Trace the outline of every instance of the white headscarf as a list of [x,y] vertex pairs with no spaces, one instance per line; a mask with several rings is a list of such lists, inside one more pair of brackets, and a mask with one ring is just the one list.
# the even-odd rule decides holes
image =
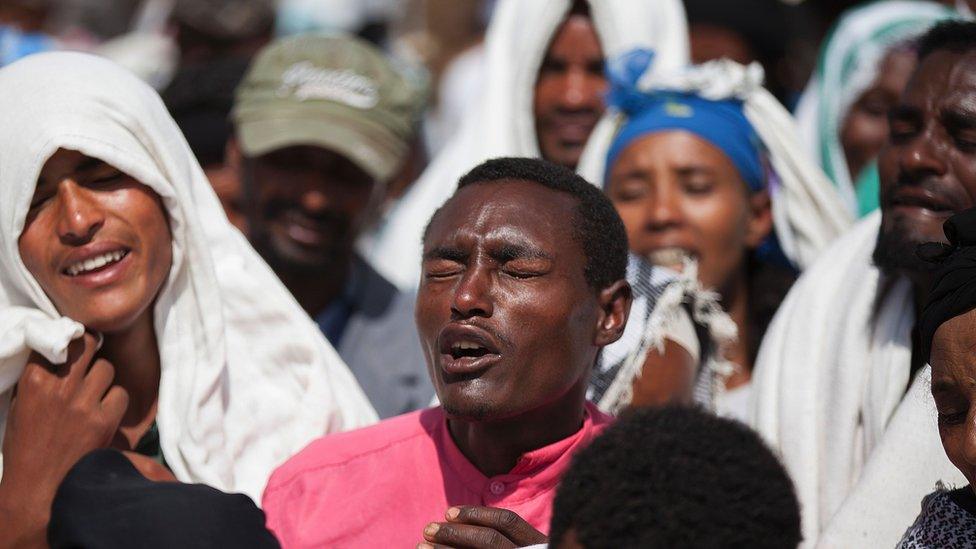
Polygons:
[[376,415],[345,365],[289,293],[238,231],[229,224],[215,195],[182,136],[157,95],[148,86],[109,61],[83,54],[55,53],[32,56],[0,71],[0,243],[0,425],[6,421],[11,389],[22,371],[31,348],[57,364],[65,361],[67,344],[82,333],[81,324],[61,316],[24,265],[17,246],[39,173],[47,159],[61,147],[105,161],[153,189],[162,199],[171,223],[173,255],[172,269],[153,310],[162,368],[156,421],[166,462],[180,481],[205,483],[227,491],[242,491],[258,501],[270,471],[313,439],[324,434],[366,425],[376,420]]
[[864,91],[869,88],[877,76],[882,60],[892,46],[921,34],[938,21],[959,16],[949,8],[932,2],[904,0],[874,2],[845,12],[825,41],[815,71],[800,100],[796,114],[802,137],[809,152],[835,184],[850,212],[856,216],[859,209],[855,189],[840,139],[840,131],[850,109]]
[[[360,252],[378,271],[398,286],[405,289],[416,287],[419,277],[422,230],[435,210],[452,194],[461,175],[483,161],[493,157],[510,156],[540,157],[533,111],[534,87],[542,60],[551,40],[573,4],[573,0],[502,0],[497,7],[487,33],[485,87],[479,107],[464,120],[460,130],[403,198],[376,233],[361,242]],[[591,16],[605,56],[610,58],[636,47],[654,49],[657,55],[655,69],[675,69],[688,61],[687,27],[681,0],[589,0]]]
[[[664,90],[695,94],[709,100],[737,99],[743,102],[743,112],[766,149],[776,177],[769,187],[775,233],[785,256],[802,270],[811,264],[825,247],[852,225],[852,218],[829,181],[800,145],[794,120],[782,105],[762,86],[764,72],[758,63],[744,66],[729,60],[718,60],[676,71],[665,72],[650,70],[636,76],[636,89],[641,91]],[[604,178],[606,157],[617,129],[626,122],[625,116],[611,108],[593,133],[581,158],[579,172],[590,181],[601,184]],[[621,57],[613,61],[625,63],[628,57]]]

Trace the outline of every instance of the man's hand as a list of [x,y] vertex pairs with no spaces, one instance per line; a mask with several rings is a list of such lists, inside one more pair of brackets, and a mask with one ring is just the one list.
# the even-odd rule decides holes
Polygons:
[[469,548],[478,549],[523,547],[547,542],[547,537],[530,525],[516,513],[505,509],[473,506],[464,506],[449,508],[446,514],[448,522],[430,523],[423,532],[425,542],[418,544],[418,549]]
[[84,455],[90,451],[110,444],[128,405],[128,395],[120,386],[113,387],[114,367],[103,359],[92,361],[97,347],[96,337],[86,332],[82,338],[69,344],[68,361],[63,365],[53,365],[36,353],[32,353],[17,385],[16,392],[7,420],[3,446],[3,477],[0,481],[0,546],[43,546],[52,501],[59,485],[70,468]]

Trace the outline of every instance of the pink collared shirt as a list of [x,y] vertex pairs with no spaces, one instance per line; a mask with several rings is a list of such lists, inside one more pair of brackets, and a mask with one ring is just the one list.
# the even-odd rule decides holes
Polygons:
[[450,435],[442,409],[438,407],[402,415],[359,430],[331,435],[315,441],[275,471],[263,495],[267,524],[285,547],[376,547],[386,549],[412,546],[421,541],[423,528],[432,521],[443,521],[447,508],[456,505],[477,505],[505,508],[515,512],[540,531],[548,532],[552,503],[559,479],[569,466],[572,455],[599,434],[613,419],[587,403],[583,427],[574,435],[523,455],[509,473],[486,478],[459,450]]

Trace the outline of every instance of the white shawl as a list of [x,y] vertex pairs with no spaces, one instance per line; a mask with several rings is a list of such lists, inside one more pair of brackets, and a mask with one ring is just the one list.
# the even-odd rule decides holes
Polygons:
[[822,258],[801,276],[779,309],[764,338],[753,375],[755,401],[754,426],[778,452],[795,483],[802,510],[804,547],[813,547],[852,490],[863,494],[875,509],[869,514],[848,516],[845,533],[861,528],[885,537],[851,540],[838,546],[878,546],[893,545],[911,523],[922,497],[933,490],[936,480],[954,481],[961,477],[945,457],[933,420],[935,414],[924,372],[918,376],[908,397],[911,351],[911,331],[915,320],[911,283],[906,279],[887,280],[871,260],[880,224],[880,212],[873,213],[825,251]]
[[[399,287],[408,289],[416,286],[419,276],[422,231],[432,214],[454,191],[459,177],[486,159],[503,156],[539,157],[533,110],[533,93],[538,71],[549,43],[572,5],[573,0],[502,0],[497,7],[487,33],[485,87],[479,106],[464,120],[458,133],[431,164],[374,234],[360,242],[360,252],[382,274]],[[610,58],[636,47],[650,48],[656,51],[655,69],[676,69],[688,61],[686,21],[680,0],[590,0],[591,14],[605,57]]]
[[147,185],[162,197],[169,216],[173,238],[173,265],[153,311],[162,366],[157,417],[163,453],[170,468],[180,481],[205,483],[223,490],[243,492],[258,501],[271,470],[319,435],[370,424],[376,415],[345,365],[292,297],[238,231],[229,224],[211,187],[158,96],[144,83],[106,60],[83,54],[55,53],[31,56],[0,71],[0,259],[0,424],[5,424],[12,386],[22,371],[28,351],[34,349],[56,364],[65,361],[67,343],[81,334],[81,325],[61,316],[24,265],[18,250],[18,240],[42,165],[59,148],[75,150],[107,162]]

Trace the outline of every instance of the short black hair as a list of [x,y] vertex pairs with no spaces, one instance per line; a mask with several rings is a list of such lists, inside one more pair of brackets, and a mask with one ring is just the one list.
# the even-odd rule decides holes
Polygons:
[[673,407],[636,409],[620,419],[575,456],[558,489],[551,520],[550,547],[557,548],[570,530],[579,544],[587,549],[630,547],[649,548],[708,547],[795,548],[801,540],[799,507],[788,473],[756,434],[741,423],[711,415],[699,408]]
[[488,160],[476,166],[459,179],[456,193],[469,185],[494,183],[514,180],[535,183],[547,188],[573,196],[578,203],[573,221],[573,237],[581,246],[585,257],[584,276],[590,287],[600,290],[626,277],[628,245],[625,227],[613,205],[601,190],[566,167],[537,158],[503,157]]
[[918,55],[919,61],[937,51],[948,51],[956,53],[966,53],[976,50],[976,22],[953,20],[938,23],[927,31],[918,41]]

